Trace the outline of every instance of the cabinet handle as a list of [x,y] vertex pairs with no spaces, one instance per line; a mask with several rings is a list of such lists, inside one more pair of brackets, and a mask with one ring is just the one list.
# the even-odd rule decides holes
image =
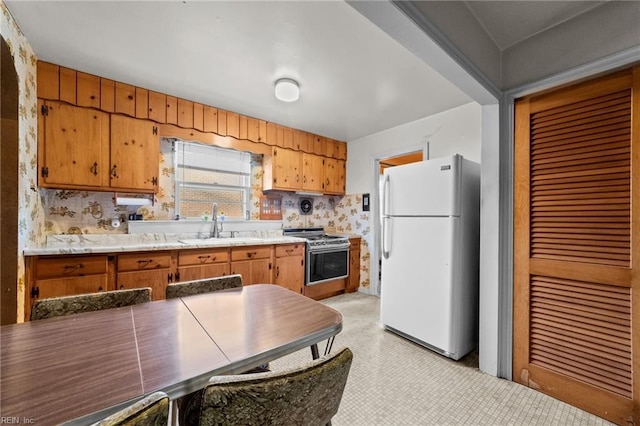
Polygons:
[[279,276],[279,266],[276,266],[276,278],[280,277]]
[[125,287],[122,283],[119,287],[120,291],[121,290],[125,289]]
[[286,249],[285,251],[290,254],[291,253],[293,252],[293,249]]
[[154,259],[150,259],[146,260],[139,260],[137,261],[138,265],[139,268],[143,268],[147,266],[154,261],[152,260]]
[[303,176],[303,183],[306,183],[307,179],[306,181],[306,176],[307,175]]
[[71,272],[74,270],[76,270],[84,268],[85,265],[82,263],[78,263],[80,264],[72,265],[66,265],[62,268],[67,272]]
[[327,177],[326,182],[327,187],[329,184],[329,180]]
[[180,279],[180,274],[181,273],[177,272],[175,274],[175,280],[177,283]]
[[247,255],[247,257],[251,258],[252,256],[257,255],[257,252],[248,252]]
[[99,286],[98,291],[100,292],[104,291],[103,290],[102,286]]
[[95,175],[93,176],[97,176],[98,172],[97,170],[98,166],[98,163],[96,162],[94,162],[92,169],[91,167],[92,173]]
[[117,165],[114,164],[110,172],[111,177],[114,178],[118,178],[117,171]]
[[173,273],[169,273],[168,276],[168,282],[171,283],[173,282]]
[[[201,255],[202,256],[198,256],[198,258],[201,263],[206,262],[206,260],[211,258],[210,254],[205,256]],[[215,260],[215,256],[214,258],[211,260]]]
[[34,298],[39,298],[39,287],[35,286],[37,287],[32,287],[31,292],[31,297]]

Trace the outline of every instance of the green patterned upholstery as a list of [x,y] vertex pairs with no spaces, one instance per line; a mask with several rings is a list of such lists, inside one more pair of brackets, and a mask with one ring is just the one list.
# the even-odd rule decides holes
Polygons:
[[248,375],[216,376],[210,379],[208,386],[204,389],[181,398],[178,402],[179,407],[180,425],[196,426],[213,425],[326,425],[337,412],[347,379],[353,356],[349,349],[345,348],[337,353],[321,358],[301,367],[292,370]]
[[42,299],[35,302],[32,307],[30,320],[35,320],[80,313],[114,308],[133,305],[151,301],[151,288],[138,288],[134,289],[119,290],[53,298]]
[[166,291],[166,298],[168,299],[182,297],[204,293],[212,292],[225,289],[242,287],[243,283],[241,274],[235,274],[233,275],[211,278],[182,282],[168,285]]
[[169,396],[163,392],[156,392],[126,408],[92,425],[93,426],[154,426],[167,425],[169,417]]

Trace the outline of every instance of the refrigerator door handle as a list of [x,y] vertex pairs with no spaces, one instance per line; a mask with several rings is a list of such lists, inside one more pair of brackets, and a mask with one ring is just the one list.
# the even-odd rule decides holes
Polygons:
[[385,259],[388,259],[390,254],[388,250],[386,250],[386,246],[387,246],[386,242],[387,228],[386,223],[391,218],[386,216],[382,218],[382,253]]
[[386,175],[384,179],[383,185],[382,198],[382,216],[386,216],[389,214],[388,212],[389,190],[389,186],[390,182],[389,175]]

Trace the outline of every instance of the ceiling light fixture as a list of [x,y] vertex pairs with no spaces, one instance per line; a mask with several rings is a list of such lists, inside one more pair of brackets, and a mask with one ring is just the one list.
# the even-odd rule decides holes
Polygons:
[[275,86],[275,95],[278,100],[285,102],[292,102],[296,101],[299,97],[299,88],[298,83],[294,80],[287,78],[283,78],[276,81]]

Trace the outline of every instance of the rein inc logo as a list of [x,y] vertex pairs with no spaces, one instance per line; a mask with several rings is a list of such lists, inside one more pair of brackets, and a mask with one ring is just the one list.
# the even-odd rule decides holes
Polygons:
[[35,424],[34,419],[32,418],[27,417],[9,416],[0,416],[0,424]]

